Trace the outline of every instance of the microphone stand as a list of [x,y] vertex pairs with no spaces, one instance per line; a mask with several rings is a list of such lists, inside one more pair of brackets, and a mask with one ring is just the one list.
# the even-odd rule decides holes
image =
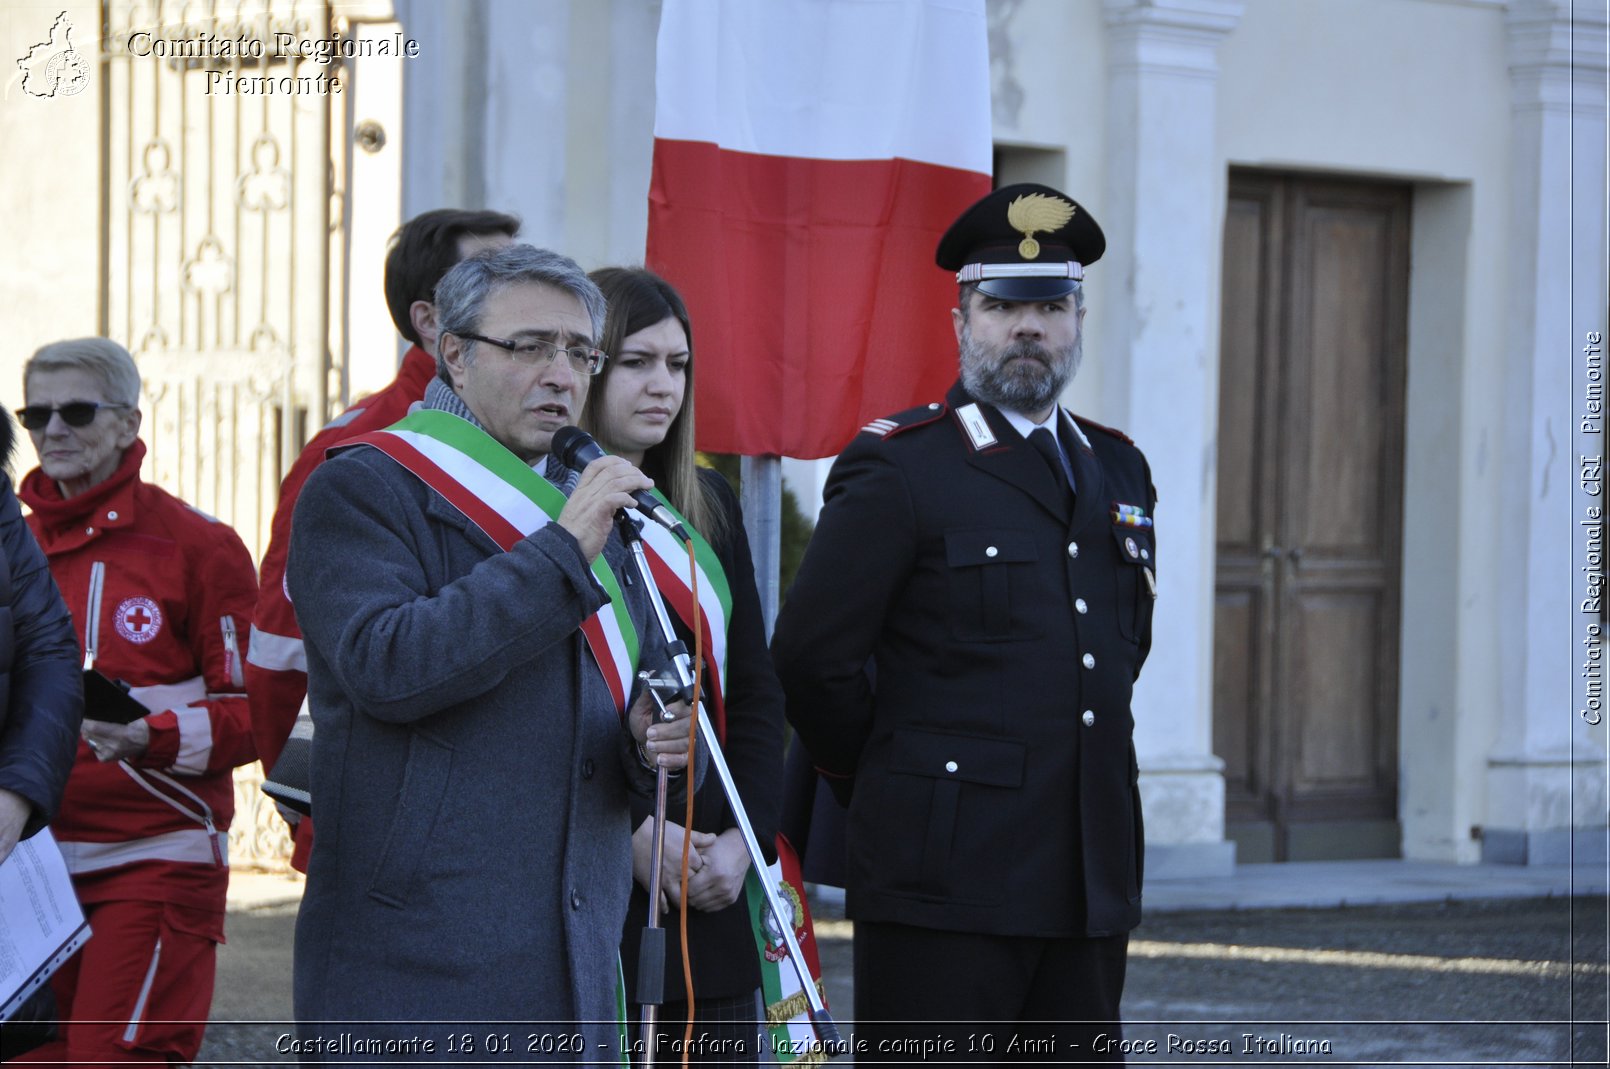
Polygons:
[[[734,782],[709,716],[698,716],[699,741],[717,775],[765,897],[771,915],[783,939],[808,1005],[808,1014],[821,1049],[831,1058],[847,1048],[817,989],[794,932],[792,912],[767,877],[768,867]],[[657,772],[652,858],[653,887],[649,890],[648,921],[639,955],[638,994],[642,1008],[643,1065],[652,1067],[654,1031],[659,1005],[663,1003],[664,933],[659,923],[659,879],[662,860],[668,774],[662,767]],[[672,660],[664,673],[639,673],[663,712],[667,699],[691,702],[694,688],[692,657],[675,630],[646,560],[640,537],[641,523],[627,516],[624,510],[616,513],[617,530],[630,550],[634,566],[643,583]],[[685,789],[694,790],[691,778]]]

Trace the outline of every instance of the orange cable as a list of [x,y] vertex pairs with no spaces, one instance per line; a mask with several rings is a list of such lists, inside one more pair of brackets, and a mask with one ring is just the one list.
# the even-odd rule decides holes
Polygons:
[[698,591],[698,570],[692,537],[685,542],[688,554],[694,640],[692,716],[688,757],[688,776],[685,782],[686,801],[680,875],[681,896],[679,921],[683,975],[687,996],[687,1014],[681,1063],[684,1069],[689,1065],[696,1006],[693,986],[687,924],[688,907],[689,854],[694,813],[695,792],[693,772],[697,745],[703,664],[702,617]]

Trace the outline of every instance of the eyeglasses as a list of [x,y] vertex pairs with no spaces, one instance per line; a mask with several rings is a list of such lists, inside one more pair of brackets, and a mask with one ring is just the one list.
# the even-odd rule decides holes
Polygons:
[[16,415],[24,428],[31,431],[46,429],[53,415],[59,413],[65,423],[72,427],[83,427],[89,425],[101,409],[128,409],[131,405],[120,403],[90,402],[76,401],[59,406],[29,405],[16,410]]
[[534,339],[517,342],[460,331],[448,331],[464,339],[482,342],[507,351],[515,361],[530,366],[541,366],[554,363],[562,353],[575,373],[591,376],[599,374],[609,357],[604,351],[590,346],[559,347],[555,342],[544,339]]

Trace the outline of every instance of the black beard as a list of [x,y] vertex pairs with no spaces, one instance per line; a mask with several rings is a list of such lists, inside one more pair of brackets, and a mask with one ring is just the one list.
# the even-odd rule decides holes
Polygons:
[[1054,404],[1064,388],[1077,371],[1082,355],[1082,339],[1077,339],[1059,354],[1034,342],[1019,341],[992,352],[975,342],[968,329],[964,327],[960,345],[961,378],[964,387],[973,397],[998,407],[1021,413],[1037,413]]

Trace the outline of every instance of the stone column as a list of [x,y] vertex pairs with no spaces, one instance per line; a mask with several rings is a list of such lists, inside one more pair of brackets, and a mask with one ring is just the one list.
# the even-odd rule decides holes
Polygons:
[[446,207],[474,209],[486,207],[485,156],[488,30],[483,5],[445,5],[425,0],[396,0],[396,16],[407,35],[421,41],[421,55],[404,63],[402,216],[405,220],[427,210]]
[[1223,764],[1212,752],[1212,699],[1220,260],[1226,192],[1225,163],[1216,145],[1217,46],[1239,21],[1243,5],[1232,0],[1104,0],[1108,76],[1105,137],[1107,198],[1103,218],[1109,245],[1101,274],[1123,289],[1105,305],[1103,408],[1146,449],[1159,491],[1159,597],[1151,656],[1136,692],[1134,711],[1147,831],[1148,876],[1226,874],[1234,865],[1234,845],[1225,841]]
[[[1488,762],[1487,815],[1483,830],[1484,860],[1536,864],[1605,860],[1606,802],[1603,736],[1579,716],[1583,664],[1597,651],[1588,632],[1599,616],[1582,612],[1583,514],[1588,503],[1603,507],[1606,482],[1584,466],[1584,457],[1603,457],[1604,433],[1581,434],[1585,378],[1584,344],[1592,332],[1605,332],[1605,229],[1606,15],[1603,3],[1580,0],[1513,0],[1506,10],[1511,83],[1509,289],[1502,495],[1493,513],[1505,532],[1496,584],[1507,611],[1501,617],[1500,724]],[[1602,645],[1597,648],[1599,680],[1605,675]]]

